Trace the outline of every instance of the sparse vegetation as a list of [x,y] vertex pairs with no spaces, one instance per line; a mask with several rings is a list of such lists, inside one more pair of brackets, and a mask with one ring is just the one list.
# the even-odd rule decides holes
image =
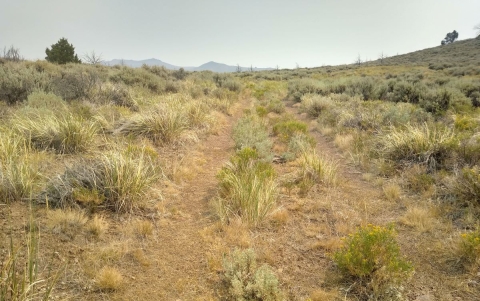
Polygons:
[[[73,299],[149,299],[154,279],[158,299],[205,300],[306,300],[394,300],[427,296],[441,300],[478,300],[478,255],[480,135],[479,39],[458,41],[441,47],[349,65],[220,74],[205,72],[171,71],[161,67],[134,68],[96,64],[62,64],[17,60],[15,51],[0,59],[0,217],[0,277],[0,300]],[[40,244],[30,244],[31,231],[42,231]],[[30,203],[35,213],[34,221],[25,221]],[[220,221],[211,218],[210,200]],[[367,225],[392,223],[392,228]],[[60,289],[51,290],[58,276]],[[255,247],[254,251],[230,250]]]

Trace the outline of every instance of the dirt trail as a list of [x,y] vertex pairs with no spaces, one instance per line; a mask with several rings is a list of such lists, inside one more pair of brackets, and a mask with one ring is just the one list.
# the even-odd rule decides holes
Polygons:
[[194,152],[200,153],[204,164],[199,168],[194,168],[195,174],[190,175],[191,179],[179,186],[177,195],[167,195],[164,204],[165,208],[168,213],[165,218],[161,218],[157,223],[156,237],[151,241],[146,243],[147,256],[152,259],[150,266],[139,269],[135,275],[131,275],[127,286],[117,294],[113,296],[113,300],[216,300],[212,280],[213,275],[209,274],[206,262],[206,255],[208,246],[199,233],[203,229],[214,222],[209,202],[216,194],[218,183],[216,175],[222,166],[229,158],[233,151],[233,141],[231,137],[232,126],[240,116],[244,107],[248,105],[248,99],[245,99],[236,105],[233,115],[226,117],[226,122],[217,135],[211,135],[194,147]]

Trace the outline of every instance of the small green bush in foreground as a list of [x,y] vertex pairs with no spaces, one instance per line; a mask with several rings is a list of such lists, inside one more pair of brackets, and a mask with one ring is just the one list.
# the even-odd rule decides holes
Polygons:
[[396,235],[393,226],[385,227],[369,225],[360,228],[354,233],[345,238],[343,248],[333,254],[333,259],[342,273],[346,276],[357,279],[377,296],[380,296],[388,290],[392,290],[392,286],[399,285],[408,278],[413,270],[412,265],[401,257],[399,247],[395,239]]
[[229,300],[246,301],[278,301],[283,299],[279,286],[279,282],[272,270],[267,264],[257,268],[256,256],[252,248],[244,251],[236,250],[227,258],[223,261],[224,275],[224,280],[228,287]]

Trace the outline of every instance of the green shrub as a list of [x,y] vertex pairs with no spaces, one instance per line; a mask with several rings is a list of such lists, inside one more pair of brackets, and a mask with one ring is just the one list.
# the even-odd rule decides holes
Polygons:
[[391,95],[391,100],[395,102],[406,102],[416,104],[418,104],[424,92],[425,88],[422,84],[415,84],[403,81],[399,82],[396,82],[393,88],[392,97]]
[[219,216],[222,220],[227,221],[233,217],[239,217],[247,223],[255,225],[259,224],[268,214],[273,208],[276,202],[277,192],[276,193],[277,185],[275,179],[275,172],[270,162],[259,161],[259,155],[256,150],[249,148],[244,148],[231,158],[229,162],[222,168],[217,176],[220,182],[220,186],[219,197],[216,210]]
[[274,134],[278,136],[280,140],[286,143],[288,143],[292,137],[296,134],[302,133],[305,134],[307,133],[307,126],[305,123],[295,120],[290,119],[282,121],[281,121],[277,123],[273,126],[273,130]]
[[268,114],[267,109],[263,106],[256,106],[255,108],[256,112],[259,117],[264,117]]
[[288,94],[295,102],[300,102],[303,95],[308,94],[320,94],[324,95],[327,93],[322,93],[324,86],[321,82],[310,78],[303,79],[299,79],[293,80],[288,82]]
[[428,112],[435,114],[440,114],[445,112],[449,108],[452,101],[452,94],[448,90],[444,89],[439,91],[430,91],[422,96],[419,102],[420,107],[424,108]]
[[235,147],[237,150],[241,150],[245,148],[252,148],[256,150],[260,158],[267,160],[271,159],[272,153],[271,155],[272,142],[269,138],[269,136],[266,125],[259,119],[253,115],[241,118],[233,128],[232,136],[235,143]]
[[268,265],[264,265],[257,267],[256,257],[255,253],[251,248],[244,251],[236,250],[228,257],[224,259],[223,265],[224,273],[223,277],[228,290],[229,300],[246,301],[277,301],[284,300],[279,287],[279,282],[276,276],[272,270]]
[[367,286],[367,289],[373,293],[375,297],[379,298],[395,285],[399,285],[408,278],[413,270],[412,265],[401,257],[399,248],[395,238],[396,234],[392,226],[386,228],[372,225],[367,225],[360,228],[354,233],[348,236],[344,241],[344,246],[338,251],[333,254],[333,259],[342,273],[346,276],[358,279],[363,286]]
[[480,264],[480,231],[476,230],[471,232],[462,234],[460,240],[459,249],[461,258],[469,265],[477,268]]

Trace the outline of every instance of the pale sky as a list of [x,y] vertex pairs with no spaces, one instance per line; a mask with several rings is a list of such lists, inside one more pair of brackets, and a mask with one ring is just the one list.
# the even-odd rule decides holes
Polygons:
[[63,37],[73,44],[79,57],[93,50],[107,60],[124,58],[137,60],[155,58],[177,66],[198,66],[209,61],[242,66],[294,68],[297,64],[301,67],[310,67],[353,63],[358,54],[364,59],[376,60],[381,52],[390,56],[438,46],[447,33],[457,29],[460,39],[474,38],[475,34],[474,26],[480,23],[480,0],[269,0],[135,0],[0,0],[0,47],[14,45],[27,60],[44,59],[45,49]]

